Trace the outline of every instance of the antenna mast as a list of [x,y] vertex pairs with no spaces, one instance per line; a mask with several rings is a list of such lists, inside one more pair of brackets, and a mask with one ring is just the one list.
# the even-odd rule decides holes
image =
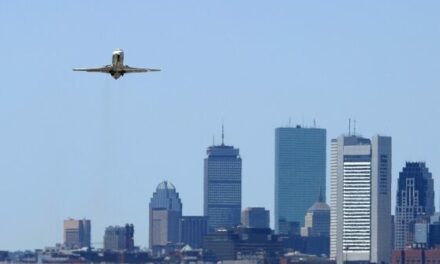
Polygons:
[[222,122],[222,146],[224,146],[224,125]]
[[351,118],[349,118],[348,134],[349,137],[351,134]]
[[353,135],[356,136],[356,119],[354,119],[354,128]]

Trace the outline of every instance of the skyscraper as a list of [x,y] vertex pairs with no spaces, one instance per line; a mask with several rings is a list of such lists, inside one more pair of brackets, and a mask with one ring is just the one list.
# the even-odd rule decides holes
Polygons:
[[331,241],[330,255],[332,259],[336,259],[337,263],[342,263],[346,261],[354,261],[378,263],[389,263],[392,242],[391,217],[391,137],[374,136],[371,140],[356,136],[342,136],[331,140],[331,174],[330,185],[331,229],[330,233]]
[[104,250],[123,251],[128,251],[133,250],[134,246],[134,229],[133,225],[126,224],[125,226],[110,226],[106,228],[104,238]]
[[414,226],[416,222],[417,218],[424,216],[430,216],[435,212],[434,201],[434,187],[432,176],[424,162],[406,162],[406,164],[399,176],[396,204],[395,227],[395,242],[394,240],[395,249],[404,249],[405,246],[414,242],[414,232],[410,232],[410,230],[414,230]]
[[207,157],[204,161],[204,216],[208,216],[208,232],[212,233],[218,228],[228,228],[236,226],[240,224],[241,205],[241,189],[242,176],[241,178],[242,161],[239,155],[239,150],[231,146],[224,145],[224,137],[222,132],[222,144],[217,146],[210,146],[207,150]]
[[77,248],[90,247],[91,243],[91,221],[86,219],[77,220],[75,219],[68,219],[64,221],[64,245],[69,248]]
[[176,189],[173,184],[167,181],[162,181],[157,187],[150,201],[149,208],[149,243],[150,247],[154,252],[156,248],[159,250],[164,247],[169,243],[177,243],[179,236],[179,221],[182,215],[182,204]]
[[318,128],[302,128],[300,125],[295,127],[286,127],[276,128],[275,133],[275,229],[277,233],[286,233],[283,227],[295,222],[300,226],[303,225],[304,217],[307,211],[316,201],[316,197],[320,190],[326,191],[326,130]]
[[269,211],[262,207],[249,207],[245,209],[244,209],[242,213],[241,221],[243,226],[249,228],[270,228],[270,216]]

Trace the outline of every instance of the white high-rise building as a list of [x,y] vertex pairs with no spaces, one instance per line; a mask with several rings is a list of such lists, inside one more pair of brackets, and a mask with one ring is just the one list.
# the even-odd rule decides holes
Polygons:
[[330,245],[330,256],[339,263],[354,262],[389,263],[392,246],[391,193],[391,137],[375,136],[371,140],[356,136],[342,136],[331,140],[331,159],[330,200],[331,214]]

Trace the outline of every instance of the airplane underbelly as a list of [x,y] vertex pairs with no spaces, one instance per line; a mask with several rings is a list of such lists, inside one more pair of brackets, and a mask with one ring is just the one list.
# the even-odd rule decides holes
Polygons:
[[120,71],[115,71],[117,72],[112,72],[111,75],[114,79],[117,79],[123,75]]

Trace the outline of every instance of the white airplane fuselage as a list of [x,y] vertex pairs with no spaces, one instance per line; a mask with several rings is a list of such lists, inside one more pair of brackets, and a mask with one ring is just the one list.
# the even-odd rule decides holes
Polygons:
[[110,72],[111,76],[116,79],[117,79],[122,76],[123,76],[124,72],[123,71],[124,63],[123,65],[124,57],[124,53],[122,49],[118,49],[112,52],[112,69]]

